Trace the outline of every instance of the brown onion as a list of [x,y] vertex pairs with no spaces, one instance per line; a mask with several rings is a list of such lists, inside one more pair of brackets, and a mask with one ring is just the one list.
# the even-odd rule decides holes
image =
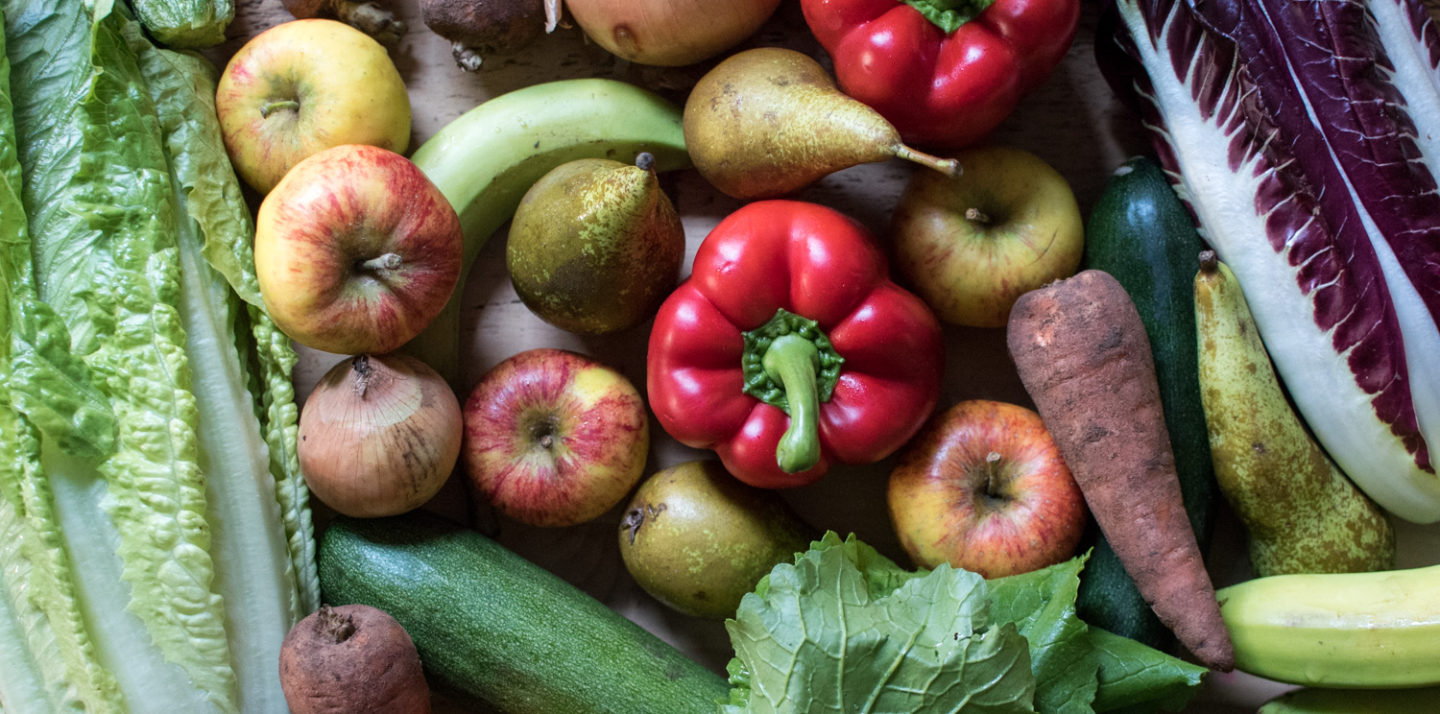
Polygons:
[[683,66],[707,59],[735,46],[756,32],[776,10],[780,0],[566,0],[565,4],[572,18],[594,42],[621,58],[641,64],[663,66]]
[[403,513],[424,504],[441,488],[457,463],[464,426],[457,397],[446,381],[432,368],[415,358],[399,353],[383,355],[359,355],[340,362],[324,375],[306,400],[300,416],[298,454],[302,472],[311,491],[322,502],[342,514],[357,517],[377,517]]

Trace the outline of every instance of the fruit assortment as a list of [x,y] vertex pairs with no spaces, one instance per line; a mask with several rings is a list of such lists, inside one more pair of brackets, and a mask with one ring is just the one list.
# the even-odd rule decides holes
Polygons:
[[[1234,670],[1317,689],[1422,688],[1440,683],[1428,593],[1440,565],[1397,570],[1391,519],[1329,459],[1284,399],[1234,274],[1209,251],[1156,165],[1138,157],[1113,176],[1087,227],[1067,179],[1033,154],[1001,144],[971,148],[1047,77],[1073,39],[1077,3],[805,2],[795,11],[821,45],[814,51],[740,44],[777,10],[773,0],[737,4],[706,38],[631,27],[630,4],[576,1],[579,30],[627,63],[680,67],[681,104],[626,79],[554,79],[498,95],[463,113],[411,151],[412,105],[393,52],[406,24],[365,20],[346,4],[292,6],[297,18],[255,35],[235,51],[215,87],[214,137],[255,199],[254,273],[234,288],[311,358],[343,357],[310,391],[289,431],[270,438],[272,470],[290,464],[323,516],[311,542],[306,504],[277,491],[292,549],[284,576],[300,580],[278,655],[280,692],[291,710],[430,712],[433,685],[508,712],[666,712],[832,711],[862,699],[888,711],[1097,711],[1184,708],[1206,680]],[[491,536],[596,531],[614,529],[603,547],[616,574],[694,628],[719,627],[729,639],[725,677]],[[927,37],[926,58],[954,44],[991,61],[989,94],[896,102],[862,44],[899,28]],[[453,41],[461,80],[484,79],[481,55],[505,58],[565,26],[562,3],[546,0],[509,17],[430,0],[421,4],[427,28]],[[472,263],[504,254],[484,275],[502,275],[539,332],[482,336],[504,357],[469,385],[459,325]],[[881,509],[910,569],[857,538],[848,521],[805,508],[807,490],[879,471],[890,470]],[[837,172],[891,162],[910,177],[885,233],[811,197]],[[1001,337],[1018,399],[948,401],[959,328]],[[1248,532],[1253,579],[1218,588],[1204,557],[1219,494]],[[670,195],[678,179],[726,208],[686,258],[687,217]],[[475,500],[491,527],[436,516],[447,480]],[[22,679],[0,678],[0,707],[41,700]],[[459,10],[467,23],[494,21],[489,39],[467,38],[436,15]],[[1023,51],[1014,30],[1039,24],[1048,44]],[[1283,712],[1314,698],[1302,691],[1266,705]],[[637,350],[623,374],[605,343]],[[242,710],[270,711],[280,700],[268,689]],[[16,604],[0,599],[0,636]]]

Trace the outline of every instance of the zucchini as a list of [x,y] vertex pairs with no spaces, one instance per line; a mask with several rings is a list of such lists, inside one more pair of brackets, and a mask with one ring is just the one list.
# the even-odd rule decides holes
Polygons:
[[[1125,161],[1109,178],[1088,219],[1083,267],[1103,270],[1115,277],[1130,295],[1142,319],[1152,349],[1164,413],[1186,509],[1202,553],[1208,545],[1218,491],[1211,463],[1207,431],[1200,395],[1192,281],[1203,245],[1194,221],[1154,159],[1142,156]],[[1154,615],[1093,523],[1085,543],[1095,549],[1082,574],[1076,609],[1085,621],[1164,651],[1174,642],[1171,634]]]
[[324,532],[317,558],[324,601],[333,605],[360,603],[384,610],[406,627],[433,682],[483,700],[510,713],[714,714],[729,695],[727,682],[668,644],[565,581],[479,533],[422,511],[378,520],[338,517]]

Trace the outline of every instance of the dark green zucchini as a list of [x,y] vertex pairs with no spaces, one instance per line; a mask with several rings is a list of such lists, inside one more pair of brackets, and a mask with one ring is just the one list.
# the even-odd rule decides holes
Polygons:
[[431,682],[486,701],[507,713],[560,714],[714,714],[729,695],[728,682],[668,644],[565,581],[479,533],[420,511],[380,520],[338,517],[324,532],[317,557],[323,598],[330,605],[358,603],[376,607],[392,615],[410,633]]
[[[1122,164],[1109,178],[1087,221],[1084,267],[1104,270],[1116,278],[1130,295],[1140,315],[1152,348],[1164,413],[1187,513],[1203,552],[1209,543],[1219,490],[1213,472],[1204,415],[1200,399],[1193,294],[1193,281],[1203,244],[1192,217],[1173,190],[1159,165],[1149,157],[1135,157]],[[1086,541],[1096,547],[1082,574],[1077,610],[1087,622],[1164,650],[1174,639],[1147,606],[1103,537],[1093,528]]]

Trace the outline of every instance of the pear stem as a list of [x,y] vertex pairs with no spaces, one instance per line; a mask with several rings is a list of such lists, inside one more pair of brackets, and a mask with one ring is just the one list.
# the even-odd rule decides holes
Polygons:
[[952,158],[943,158],[917,150],[902,144],[897,147],[894,152],[896,157],[916,163],[938,171],[952,177],[957,176],[963,172],[958,159]]

